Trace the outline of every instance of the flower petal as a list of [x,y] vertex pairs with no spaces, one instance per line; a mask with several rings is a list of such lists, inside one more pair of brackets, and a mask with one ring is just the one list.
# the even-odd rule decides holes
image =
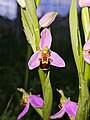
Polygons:
[[65,63],[63,59],[56,53],[52,51],[51,50],[50,57],[52,61],[51,60],[51,65],[59,67],[65,67]]
[[83,50],[90,50],[90,40],[88,40],[84,45]]
[[31,70],[39,66],[39,58],[41,54],[41,53],[42,52],[38,51],[34,53],[31,57],[28,63],[28,66],[30,70]]
[[83,57],[85,61],[89,64],[90,64],[90,57],[89,53],[88,53],[85,51],[83,51]]
[[73,118],[75,118],[78,107],[77,103],[75,102],[73,102],[69,100],[70,101],[65,102],[64,105],[66,113]]
[[79,6],[81,7],[90,6],[90,0],[79,0]]
[[50,13],[46,13],[39,21],[40,26],[43,27],[48,27],[55,19],[58,13],[56,12],[48,12]]
[[45,46],[49,47],[48,48],[48,50],[51,46],[52,38],[50,31],[50,29],[49,31],[46,27],[41,33],[40,48],[40,49],[44,49]]
[[28,102],[24,109],[19,115],[17,119],[19,120],[21,118],[28,112],[29,108],[29,102]]
[[63,107],[61,110],[53,115],[50,116],[51,119],[61,118],[65,113],[65,109]]
[[23,8],[25,8],[26,7],[25,0],[17,0],[18,4]]
[[29,100],[29,101],[31,104],[33,106],[37,108],[42,108],[43,106],[43,99],[37,95],[30,95]]

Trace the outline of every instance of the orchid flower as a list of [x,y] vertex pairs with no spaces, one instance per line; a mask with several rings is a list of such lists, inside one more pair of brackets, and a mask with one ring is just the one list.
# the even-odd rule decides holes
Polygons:
[[64,95],[63,91],[61,90],[57,91],[60,93],[62,97],[60,103],[62,104],[59,105],[60,111],[56,113],[55,114],[50,116],[51,119],[61,118],[65,113],[65,112],[71,117],[75,119],[76,114],[78,107],[77,103],[75,102],[70,101],[69,97],[68,100]]
[[84,44],[83,51],[83,56],[85,61],[90,64],[90,40],[89,40]]
[[58,13],[56,12],[49,12],[45,14],[39,21],[40,28],[41,27],[48,27],[55,19]]
[[43,102],[42,98],[38,95],[32,95],[31,93],[29,94],[23,89],[22,88],[18,88],[18,91],[22,92],[23,94],[21,101],[21,105],[22,103],[25,107],[24,110],[20,113],[17,119],[19,120],[21,118],[28,112],[30,104],[34,107],[37,108],[42,108],[43,106]]
[[79,5],[80,7],[84,7],[88,6],[89,8],[90,4],[90,0],[79,0]]
[[50,64],[51,65],[58,67],[64,67],[65,65],[65,63],[63,59],[56,53],[50,50],[51,45],[52,41],[52,37],[50,32],[46,27],[41,33],[40,48],[40,50],[36,51],[31,57],[28,63],[29,69],[31,70],[39,66],[42,68],[40,69],[46,70],[50,68]]

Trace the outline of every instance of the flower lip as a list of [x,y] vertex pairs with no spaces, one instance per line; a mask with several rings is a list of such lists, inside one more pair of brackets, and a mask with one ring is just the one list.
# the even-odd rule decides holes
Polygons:
[[28,102],[28,98],[25,98],[20,100],[20,105],[22,105],[26,106],[26,105]]
[[49,70],[50,69],[51,61],[50,55],[50,51],[46,45],[43,50],[41,52],[41,58],[39,58],[40,66],[41,69],[45,70]]

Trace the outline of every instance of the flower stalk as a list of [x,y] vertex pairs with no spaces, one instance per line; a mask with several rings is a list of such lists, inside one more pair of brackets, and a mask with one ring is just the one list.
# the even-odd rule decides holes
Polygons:
[[82,46],[80,35],[80,33],[78,23],[77,9],[76,4],[76,0],[72,0],[71,4],[70,13],[69,19],[70,27],[71,40],[73,52],[77,68],[78,75],[79,81],[79,95],[78,106],[78,110],[76,116],[76,120],[89,120],[90,102],[89,91],[88,85],[87,87],[86,81],[84,75],[84,60],[82,55],[83,51]]
[[[90,5],[89,4],[86,6],[85,7],[86,3],[82,9],[81,8],[82,16],[82,22],[83,28],[85,39],[85,43],[89,43],[88,42],[88,41],[90,38],[90,12],[88,7],[86,7]],[[90,66],[87,61],[87,56],[86,55],[87,53],[85,51],[85,47],[86,49],[85,45],[88,45],[86,44],[84,45],[83,50],[83,54],[84,60],[87,62],[84,62],[84,69],[85,67],[84,72],[84,77],[87,83],[88,87],[90,87],[90,74],[89,76],[90,72]],[[88,0],[87,2],[85,1],[83,2],[88,3]],[[90,58],[89,57],[89,59],[90,59]]]

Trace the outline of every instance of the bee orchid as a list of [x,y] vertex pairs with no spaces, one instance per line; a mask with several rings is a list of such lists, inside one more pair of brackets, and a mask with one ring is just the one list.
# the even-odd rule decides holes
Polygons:
[[83,51],[83,57],[85,61],[89,64],[90,64],[90,40],[89,40],[84,44]]
[[90,4],[90,0],[79,0],[79,5],[80,7],[84,7],[88,6],[89,8]]
[[36,51],[31,57],[28,63],[29,69],[31,70],[39,66],[42,68],[40,69],[46,70],[50,68],[50,64],[51,65],[58,67],[64,67],[65,65],[65,63],[63,59],[56,53],[50,50],[51,45],[52,41],[52,37],[50,32],[46,27],[41,33],[40,48],[40,50]]
[[59,90],[59,94],[60,93],[62,97],[60,101],[60,106],[59,104],[60,111],[56,113],[55,114],[50,116],[51,119],[55,119],[60,118],[65,114],[65,112],[71,117],[75,119],[76,114],[77,112],[78,106],[76,102],[73,102],[69,100],[71,99],[67,99],[64,95],[63,91],[61,90]]
[[38,95],[32,95],[31,93],[29,94],[23,89],[22,88],[18,88],[18,91],[22,92],[23,94],[22,98],[20,102],[21,105],[22,103],[25,107],[24,110],[20,113],[17,119],[19,120],[21,118],[28,112],[30,104],[34,107],[37,108],[42,108],[43,106],[43,102],[42,98]]

